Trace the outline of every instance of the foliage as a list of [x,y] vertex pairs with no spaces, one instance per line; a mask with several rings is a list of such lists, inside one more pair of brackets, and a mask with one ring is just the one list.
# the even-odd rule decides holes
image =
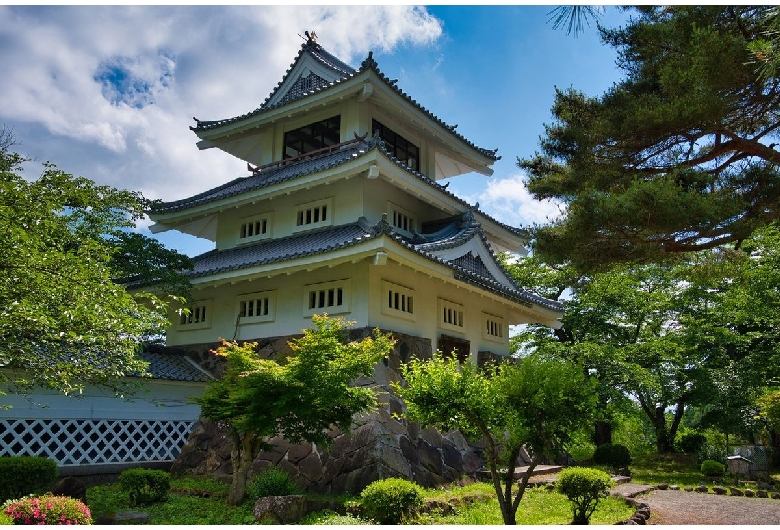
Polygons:
[[[547,124],[540,154],[517,161],[529,174],[528,189],[536,199],[556,199],[565,203],[565,214],[550,225],[533,228],[534,252],[552,263],[571,262],[578,270],[591,271],[603,269],[615,263],[661,261],[671,254],[699,250],[745,239],[756,229],[779,218],[778,153],[776,146],[780,91],[775,68],[766,76],[757,75],[754,53],[749,50],[777,28],[777,15],[771,6],[640,6],[625,27],[614,29],[599,28],[603,42],[618,51],[618,64],[626,77],[598,97],[589,97],[574,89],[556,89],[552,124]],[[778,43],[775,32],[771,44]]]
[[572,467],[561,470],[556,485],[556,490],[566,496],[572,504],[573,519],[572,524],[588,524],[591,516],[595,510],[600,500],[609,496],[610,489],[614,484],[610,477],[607,473],[595,469]]
[[163,501],[166,499],[170,489],[170,476],[168,472],[161,470],[138,468],[123,471],[119,476],[119,482],[121,489],[127,493],[130,501],[130,506],[144,506]]
[[248,482],[246,489],[247,496],[251,499],[256,499],[267,496],[284,496],[297,494],[299,490],[288,472],[283,469],[272,465],[256,475]]
[[[595,403],[594,385],[583,376],[582,368],[573,364],[553,360],[534,354],[513,363],[509,362],[479,370],[471,361],[459,366],[456,360],[445,358],[438,354],[430,361],[413,359],[401,369],[406,383],[394,385],[394,389],[406,403],[408,419],[444,430],[459,429],[466,437],[483,440],[485,447],[484,452],[505,524],[514,524],[518,507],[527,486],[529,476],[544,454],[551,456],[565,449],[578,429],[590,420]],[[514,467],[524,444],[534,455],[528,472],[519,485],[517,496],[512,495]]]
[[0,458],[0,500],[6,500],[44,492],[54,481],[58,475],[57,465],[55,461],[45,457],[29,456],[6,456]]
[[324,510],[308,514],[302,518],[299,524],[304,525],[337,525],[341,526],[364,525],[373,525],[374,523],[356,516],[348,514],[344,515],[340,515],[332,510]]
[[[24,392],[39,386],[71,394],[78,393],[89,383],[125,392],[123,376],[145,374],[147,364],[136,356],[143,343],[161,336],[168,324],[166,302],[151,293],[131,294],[117,279],[128,269],[122,265],[128,253],[136,253],[153,240],[127,233],[143,215],[148,202],[138,193],[95,184],[86,178],[73,176],[46,162],[40,179],[29,181],[21,175],[24,158],[0,143],[0,259],[0,335],[3,339],[0,349],[0,365],[16,370],[11,374],[4,370],[0,377],[13,392]],[[170,265],[184,265],[186,259],[174,252],[166,251],[155,242],[152,253],[161,258],[149,264],[148,277],[157,276]],[[178,273],[164,273],[167,279],[177,278],[181,286],[186,280]]]
[[620,444],[604,444],[597,447],[593,456],[593,460],[595,464],[609,466],[613,469],[620,469],[628,466],[632,463],[632,458],[627,447]]
[[92,518],[89,508],[81,501],[69,497],[46,494],[39,497],[31,496],[16,500],[7,501],[3,506],[3,512],[13,518],[15,524],[60,525],[85,524],[92,524]]
[[695,456],[677,453],[655,453],[648,455],[634,457],[631,469],[631,479],[632,483],[656,485],[661,483],[674,484],[682,486],[688,485],[693,486],[699,485],[701,481],[701,474]]
[[363,513],[373,520],[380,524],[400,524],[409,519],[423,505],[423,496],[421,488],[417,485],[407,480],[400,478],[390,478],[371,482],[361,493],[361,504]]
[[289,343],[294,354],[283,363],[257,357],[254,343],[224,342],[216,353],[227,358],[227,369],[222,378],[209,384],[202,397],[196,400],[201,406],[202,416],[212,420],[225,422],[230,430],[232,441],[233,484],[229,502],[235,506],[243,500],[248,472],[252,462],[260,450],[269,447],[267,439],[279,435],[292,442],[304,440],[326,446],[332,443],[327,431],[331,426],[346,431],[351,426],[353,415],[370,409],[376,404],[374,392],[371,388],[350,385],[358,377],[371,374],[376,364],[392,350],[394,342],[390,336],[375,330],[373,336],[351,342],[346,341],[347,321],[314,315],[312,319],[313,329],[303,330],[303,336]]
[[582,363],[597,383],[602,420],[617,426],[619,417],[638,405],[654,431],[657,451],[669,452],[686,410],[696,406],[702,413],[696,428],[713,426],[730,435],[748,433],[756,429],[754,401],[766,385],[780,378],[780,348],[774,336],[780,324],[780,293],[772,287],[780,284],[780,230],[773,224],[758,230],[738,248],[728,247],[688,255],[675,263],[622,266],[588,276],[569,275],[562,281],[558,270],[550,269],[548,280],[544,278],[545,267],[538,268],[537,279],[510,263],[509,268],[527,289],[569,281],[570,295],[560,329],[552,331],[542,326],[531,326],[514,339],[518,351],[537,350],[551,356]]
[[761,412],[765,418],[769,427],[775,430],[780,430],[780,391],[776,391],[765,395],[758,399],[757,403]]
[[677,450],[687,453],[698,453],[707,441],[707,439],[705,435],[701,433],[689,433],[680,437],[675,443]]
[[701,463],[700,470],[705,477],[714,476],[720,477],[725,473],[726,467],[725,465],[721,463],[714,460],[705,460]]

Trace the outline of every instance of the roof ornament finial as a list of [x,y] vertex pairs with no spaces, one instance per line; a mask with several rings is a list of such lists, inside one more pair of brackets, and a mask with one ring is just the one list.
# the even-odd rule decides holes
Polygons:
[[317,38],[316,32],[312,30],[310,33],[307,29],[304,33],[306,37],[307,44],[316,44]]

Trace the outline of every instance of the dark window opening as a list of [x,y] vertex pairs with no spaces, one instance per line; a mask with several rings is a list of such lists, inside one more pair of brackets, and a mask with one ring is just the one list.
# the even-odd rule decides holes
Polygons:
[[303,154],[335,145],[340,143],[340,114],[328,119],[313,123],[285,133],[284,136],[284,159],[293,158]]
[[386,149],[395,157],[415,171],[419,171],[419,162],[420,156],[419,151],[419,147],[374,119],[372,121],[372,132],[379,131],[379,134],[385,144]]

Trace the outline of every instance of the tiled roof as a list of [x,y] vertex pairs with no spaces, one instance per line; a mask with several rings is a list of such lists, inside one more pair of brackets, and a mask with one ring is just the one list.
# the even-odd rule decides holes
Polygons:
[[[296,101],[331,88],[365,71],[372,70],[388,86],[409,103],[472,148],[494,161],[498,160],[502,157],[496,155],[497,149],[491,150],[478,147],[462,135],[456,132],[457,125],[450,125],[428,110],[398,87],[395,80],[391,80],[379,70],[377,62],[373,58],[373,52],[369,52],[368,56],[362,63],[358,70],[353,69],[325,50],[318,44],[310,41],[303,44],[301,49],[280,83],[275,88],[260,107],[248,113],[234,117],[220,120],[208,121],[196,120],[196,126],[189,128],[194,131],[201,131],[213,129],[258,115],[284,105],[292,101]],[[340,78],[330,83],[316,84],[310,91],[300,93],[299,97],[289,99],[285,98],[275,105],[267,105],[284,84],[296,64],[305,52],[323,64],[330,67],[337,74],[341,74]]]
[[[543,298],[522,289],[507,275],[513,287],[509,287],[493,278],[481,260],[467,260],[459,259],[448,261],[436,256],[433,251],[459,246],[474,237],[480,237],[489,251],[490,247],[478,224],[472,218],[458,228],[457,219],[453,218],[454,228],[440,230],[440,240],[416,243],[398,233],[384,220],[372,226],[363,217],[356,223],[328,228],[252,245],[224,250],[214,250],[194,258],[195,269],[187,275],[191,277],[199,277],[308,256],[317,255],[356,245],[383,235],[388,236],[405,248],[432,261],[442,264],[454,270],[457,278],[524,305],[536,304],[555,311],[563,311],[562,303]],[[490,251],[497,266],[502,267]]]
[[186,273],[190,277],[198,277],[297,258],[320,254],[356,244],[373,238],[377,236],[365,222],[359,222],[272,240],[251,245],[222,250],[213,250],[192,259],[195,265],[192,272]]
[[154,379],[161,379],[179,381],[202,382],[207,382],[213,380],[205,372],[197,367],[188,358],[183,355],[172,353],[164,353],[144,351],[138,356],[149,363],[147,370]]
[[170,202],[160,203],[153,208],[152,212],[172,212],[222,199],[308,175],[334,167],[365,154],[371,148],[365,143],[353,143],[343,149],[302,160],[294,164],[284,165],[278,168],[266,170],[247,177],[241,177],[222,185],[188,198]]
[[340,165],[350,160],[357,159],[376,147],[389,159],[399,167],[419,180],[458,202],[468,209],[473,209],[481,215],[515,235],[524,237],[528,235],[525,230],[502,223],[479,209],[479,203],[473,206],[448,190],[444,186],[416,171],[389,153],[384,147],[382,142],[371,137],[363,141],[351,143],[340,150],[305,159],[296,163],[266,170],[250,176],[238,178],[224,184],[191,197],[171,202],[159,203],[152,208],[151,213],[174,212],[236,195],[311,174]]

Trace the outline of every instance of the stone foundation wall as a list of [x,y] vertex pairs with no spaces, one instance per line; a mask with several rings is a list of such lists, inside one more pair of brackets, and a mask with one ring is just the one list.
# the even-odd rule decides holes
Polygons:
[[[458,431],[443,433],[411,423],[400,417],[405,411],[405,404],[390,392],[390,384],[401,380],[400,365],[413,357],[426,359],[432,356],[431,340],[393,333],[396,343],[394,351],[381,363],[375,367],[373,377],[357,381],[356,385],[373,385],[378,391],[379,410],[369,414],[357,415],[350,433],[332,432],[333,443],[327,451],[313,444],[291,444],[280,438],[271,440],[275,450],[260,453],[254,462],[250,477],[271,465],[276,465],[288,471],[299,486],[308,491],[328,493],[352,492],[356,493],[375,480],[391,477],[403,477],[426,487],[450,483],[462,477],[472,477],[483,466],[482,447],[471,445]],[[172,473],[189,472],[208,475],[229,482],[232,469],[230,458],[231,442],[225,430],[216,423],[204,421],[197,424],[190,435],[189,440],[171,469]],[[265,358],[280,359],[291,353],[286,343],[291,336],[258,340],[258,352]],[[220,359],[208,352],[218,344],[188,346],[187,354],[213,373],[220,374]],[[351,331],[350,339],[359,340],[372,332],[368,328]]]

